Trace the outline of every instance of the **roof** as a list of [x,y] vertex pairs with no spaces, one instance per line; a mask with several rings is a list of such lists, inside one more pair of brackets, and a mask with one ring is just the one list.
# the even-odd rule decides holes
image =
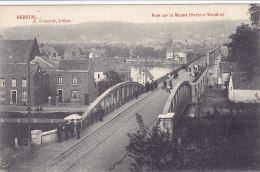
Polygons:
[[0,60],[5,63],[15,62],[16,63],[22,63],[22,62],[26,63],[30,57],[34,44],[36,40],[36,39],[32,40],[0,40]]
[[103,58],[93,58],[92,60],[94,64],[94,71],[97,72],[106,72],[110,70],[113,70],[117,72],[120,72],[125,71],[123,72],[129,71],[130,73],[130,67],[125,61],[123,58],[117,58],[109,57],[111,58],[105,57]]
[[167,53],[174,53],[174,47],[167,47]]
[[235,72],[231,74],[232,78],[233,85],[233,89],[252,90],[260,90],[260,75],[256,75],[255,77],[249,79],[245,73],[239,72]]
[[[0,66],[0,73],[3,74],[22,75],[21,74],[23,75],[27,73],[28,71],[28,64],[24,63],[1,63]],[[34,73],[39,66],[39,65],[34,64],[30,64],[30,69],[31,73]]]
[[37,62],[39,60],[40,60],[49,65],[50,66],[54,67],[52,68],[57,68],[57,64],[51,61],[48,57],[44,56],[36,56],[34,60],[31,61],[31,64]]
[[98,49],[92,48],[91,51],[91,53],[98,55],[104,54],[105,52],[105,50],[103,49]]
[[97,72],[106,72],[108,71],[107,60],[106,58],[93,58],[92,60],[94,64],[94,71]]
[[61,60],[58,66],[58,69],[61,70],[79,70],[88,71],[90,63],[90,60],[86,59],[85,60],[83,59],[76,59],[72,60]]
[[76,56],[69,55],[71,56],[67,55],[66,57],[63,58],[66,59],[87,59],[89,58],[85,55],[76,54]]
[[221,73],[228,73],[235,72],[236,68],[237,68],[237,64],[236,63],[228,62],[220,62],[220,69]]

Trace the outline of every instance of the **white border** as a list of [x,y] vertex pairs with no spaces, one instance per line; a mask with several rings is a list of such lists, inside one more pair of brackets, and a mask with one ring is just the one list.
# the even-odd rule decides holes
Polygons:
[[108,1],[110,0],[104,1],[79,1],[50,1],[52,0],[44,1],[2,1],[0,0],[0,5],[82,5],[86,4],[93,5],[100,5],[105,4],[117,5],[122,4],[120,5],[135,4],[148,4],[146,5],[153,4],[157,5],[160,4],[214,4],[212,3],[219,4],[234,4],[241,3],[239,4],[246,3],[246,4],[253,3],[259,3],[259,1],[252,1],[248,0],[248,1],[243,0],[239,1],[223,1],[225,0],[219,1],[202,1],[198,0],[190,1],[156,1],[158,0],[154,1],[149,0],[145,1],[139,1],[135,0],[131,1],[119,1],[121,0],[115,1]]

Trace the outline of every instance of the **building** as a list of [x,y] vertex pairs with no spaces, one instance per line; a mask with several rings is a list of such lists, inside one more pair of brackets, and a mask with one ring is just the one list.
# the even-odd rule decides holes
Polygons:
[[55,105],[56,101],[57,83],[56,79],[57,77],[57,72],[56,70],[58,66],[58,64],[51,61],[48,57],[42,56],[36,56],[34,60],[31,61],[31,64],[36,64],[40,65],[41,68],[43,72],[44,76],[44,83],[48,84],[47,85],[47,95],[49,98],[51,102],[48,102],[52,105]]
[[[154,81],[154,77],[148,69],[147,68],[147,74],[146,71],[144,67],[140,67],[137,69],[139,69],[137,73],[133,72],[133,76],[131,77],[133,77],[133,81],[136,82],[143,84],[145,84],[145,81],[149,81],[151,83],[153,79]],[[147,75],[146,77],[146,73]]]
[[57,75],[56,79],[57,85],[57,102],[62,103],[62,102],[67,103],[75,103],[80,104],[87,105],[92,102],[95,98],[95,93],[94,70],[94,66],[92,61],[87,59],[75,59],[73,60],[61,60],[56,71],[57,71]]
[[173,59],[174,57],[174,47],[167,47],[166,55],[166,59]]
[[[40,52],[36,38],[33,40],[0,40],[0,49],[1,81],[0,87],[1,89],[1,104],[6,104],[27,105],[27,100],[28,86],[27,84],[29,76],[29,62],[33,60],[36,55],[40,55]],[[43,82],[43,74],[41,69],[39,65],[30,65],[30,73],[31,77],[30,88],[31,102],[32,106],[37,105],[43,103],[47,99],[45,91],[45,86]]]
[[104,57],[105,55],[105,50],[101,49],[101,50],[93,48],[92,48],[89,55],[89,58],[95,58]]
[[33,40],[0,40],[0,63],[27,63],[35,58],[36,55],[40,55],[40,52],[36,38]]
[[125,59],[121,58],[117,58],[109,57],[111,58],[105,57],[103,58],[93,58],[92,60],[94,63],[94,74],[95,82],[98,82],[105,78],[105,77],[104,73],[110,71],[110,70],[114,70],[117,74],[118,73],[122,80],[126,81],[130,81],[131,79],[131,75],[130,77],[131,71],[130,66],[126,63]]
[[[0,85],[0,103],[4,105],[12,104],[13,105],[27,105],[28,103],[28,90],[29,92],[28,85],[29,87],[28,79],[29,77],[28,72],[29,68],[27,63],[5,63],[7,64],[2,63],[0,67],[0,80],[1,78]],[[46,102],[47,101],[46,90],[46,83],[42,82],[44,81],[43,76],[44,78],[43,73],[39,65],[34,64],[30,64],[30,90],[31,104],[32,106],[39,105]]]
[[231,102],[238,103],[260,103],[260,77],[259,75],[253,78],[249,79],[247,77],[245,74],[246,73],[237,72],[233,72],[235,73],[231,73],[231,74],[228,87],[228,97]]
[[224,89],[228,89],[228,84],[231,73],[231,72],[235,72],[237,68],[237,64],[236,63],[228,62],[220,62],[219,66],[220,70],[219,82],[218,82],[220,86],[221,84],[223,90]]
[[71,48],[67,48],[64,52],[64,59],[72,59],[76,57],[81,55],[80,50],[79,48],[73,47],[69,47]]

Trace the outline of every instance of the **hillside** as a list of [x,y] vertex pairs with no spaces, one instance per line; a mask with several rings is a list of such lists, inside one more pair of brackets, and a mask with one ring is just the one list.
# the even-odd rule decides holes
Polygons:
[[3,33],[5,39],[31,39],[35,37],[41,42],[47,42],[51,43],[60,42],[94,43],[105,43],[114,44],[121,43],[134,44],[153,45],[165,43],[170,38],[181,41],[188,40],[192,42],[200,42],[203,40],[209,40],[212,42],[223,42],[223,40],[227,40],[229,35],[234,32],[236,27],[242,22],[246,23],[247,21],[235,20],[237,21],[229,21],[224,21],[193,22],[173,23],[139,24],[135,23],[113,22],[93,22],[71,25],[37,25],[16,27],[5,29]]

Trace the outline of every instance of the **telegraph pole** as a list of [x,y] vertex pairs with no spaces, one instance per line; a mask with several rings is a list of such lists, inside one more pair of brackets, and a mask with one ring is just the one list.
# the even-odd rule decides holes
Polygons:
[[27,93],[28,97],[27,95],[28,101],[27,107],[28,109],[28,135],[29,133],[28,138],[28,147],[30,150],[31,146],[31,101],[30,86],[30,59],[28,59],[28,85],[27,83],[28,89],[28,95]]
[[147,55],[146,57],[145,61],[146,59],[145,68],[145,85],[147,82]]

